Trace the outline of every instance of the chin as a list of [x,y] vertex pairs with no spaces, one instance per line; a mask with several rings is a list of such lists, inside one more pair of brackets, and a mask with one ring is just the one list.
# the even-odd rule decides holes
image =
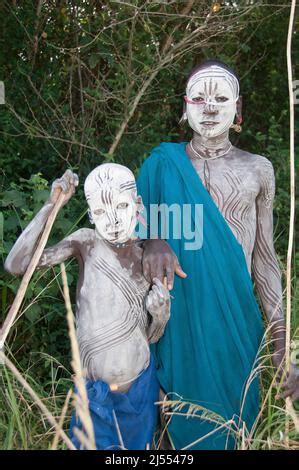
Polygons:
[[[100,231],[96,229],[96,233],[98,237],[99,238],[107,241],[108,242],[112,244],[124,243],[128,241],[133,238],[135,233],[133,229],[133,231],[131,231],[131,226],[129,231],[124,228],[121,228],[120,231],[121,232],[118,237],[112,236],[114,235],[108,232],[100,232]],[[134,226],[135,227],[136,223]]]
[[125,242],[129,241],[129,238],[125,237],[119,237],[121,238],[113,239],[111,242],[115,244],[121,243],[125,243]]
[[118,237],[116,241],[115,239],[115,243],[123,243],[127,242],[133,238],[134,233],[129,234],[127,233],[121,237]]
[[223,129],[217,129],[217,126],[210,128],[199,128],[201,129],[197,132],[201,135],[208,138],[215,138],[222,134],[223,133]]
[[126,234],[120,237],[114,238],[108,235],[104,237],[101,238],[103,238],[112,244],[117,244],[121,243],[121,244],[125,243],[131,239],[132,237]]

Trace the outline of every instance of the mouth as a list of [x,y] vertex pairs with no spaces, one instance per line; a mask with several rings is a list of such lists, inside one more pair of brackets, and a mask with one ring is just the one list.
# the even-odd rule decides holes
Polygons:
[[203,121],[201,122],[200,123],[200,124],[205,126],[212,127],[220,123],[213,121]]
[[120,234],[122,234],[124,231],[124,229],[120,229],[119,231],[119,229],[114,231],[108,232],[108,235],[114,237],[114,238],[118,238]]

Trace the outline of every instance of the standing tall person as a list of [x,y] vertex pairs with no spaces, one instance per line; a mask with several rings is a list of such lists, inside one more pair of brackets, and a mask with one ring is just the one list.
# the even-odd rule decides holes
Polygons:
[[[270,326],[274,349],[273,360],[276,368],[283,364],[285,349],[285,325],[282,304],[281,276],[273,244],[273,201],[275,190],[275,180],[272,164],[264,157],[241,150],[232,145],[229,139],[229,131],[232,126],[239,132],[242,120],[238,78],[234,71],[220,61],[208,60],[191,72],[187,82],[183,120],[187,120],[193,131],[192,140],[188,143],[161,143],[144,162],[138,179],[138,189],[149,216],[151,204],[156,204],[203,205],[203,246],[198,250],[185,250],[185,238],[177,239],[170,234],[167,239],[188,277],[184,279],[177,278],[174,283],[171,316],[164,335],[154,348],[160,384],[163,391],[208,409],[220,415],[226,420],[233,419],[237,427],[245,424],[247,430],[251,429],[259,410],[259,380],[248,381],[257,359],[263,336],[263,321],[253,293],[252,276],[264,311]],[[172,445],[179,450],[195,442],[190,449],[230,449],[235,447],[234,434],[224,427],[215,432],[217,424],[203,419],[173,415],[168,425],[168,435]],[[144,274],[150,277],[173,278],[174,262],[169,261],[169,254],[162,241],[148,240],[144,255]],[[285,382],[283,397],[290,396],[293,400],[299,397],[299,370],[293,366]],[[183,276],[176,266],[176,272]]]

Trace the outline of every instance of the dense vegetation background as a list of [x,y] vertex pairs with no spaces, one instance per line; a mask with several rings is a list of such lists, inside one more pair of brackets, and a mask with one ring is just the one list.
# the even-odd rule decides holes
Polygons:
[[[288,236],[289,205],[289,131],[287,74],[285,50],[289,15],[289,1],[171,1],[63,1],[23,1],[11,0],[0,2],[0,79],[5,83],[6,104],[0,107],[0,138],[2,210],[0,214],[0,248],[3,261],[15,239],[47,198],[50,183],[69,167],[77,172],[82,183],[89,170],[105,161],[115,161],[126,165],[136,172],[152,148],[162,141],[178,141],[190,138],[189,132],[179,127],[186,76],[191,69],[203,59],[216,57],[230,64],[240,75],[244,118],[243,133],[231,137],[235,144],[251,152],[267,156],[273,163],[276,175],[275,224],[275,244],[283,272],[285,265]],[[56,268],[35,275],[27,292],[22,311],[23,317],[13,329],[8,340],[9,351],[21,369],[47,400],[55,397],[55,408],[70,383],[69,347],[60,282]],[[11,395],[0,394],[0,439],[4,448],[30,448],[45,445],[40,423],[30,422],[27,400],[13,388],[13,379],[6,374],[5,378],[10,384]],[[63,210],[57,221],[50,242],[55,242],[77,228],[88,224],[81,184],[77,194]],[[1,272],[2,307],[0,320],[4,319],[16,292],[19,280]],[[294,272],[293,333],[298,325],[299,297],[295,271],[299,269],[299,253],[294,252]],[[76,264],[68,265],[68,278],[73,294],[76,282]],[[293,40],[293,57],[299,54],[298,19]],[[299,78],[298,62],[294,66],[294,78]],[[298,135],[298,105],[296,106],[296,139]],[[27,435],[22,426],[27,426],[33,431]],[[275,421],[271,414],[268,432]]]

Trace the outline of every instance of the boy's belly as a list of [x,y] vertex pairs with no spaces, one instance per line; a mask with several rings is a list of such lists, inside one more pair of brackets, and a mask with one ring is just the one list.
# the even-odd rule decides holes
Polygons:
[[86,332],[83,337],[79,335],[79,341],[80,353],[83,367],[86,371],[87,377],[92,380],[102,380],[111,386],[112,390],[125,392],[129,389],[131,384],[144,369],[148,366],[150,358],[150,350],[146,339],[138,327],[123,338],[111,338],[110,342],[106,339],[104,334],[99,337],[92,335],[88,338]]

